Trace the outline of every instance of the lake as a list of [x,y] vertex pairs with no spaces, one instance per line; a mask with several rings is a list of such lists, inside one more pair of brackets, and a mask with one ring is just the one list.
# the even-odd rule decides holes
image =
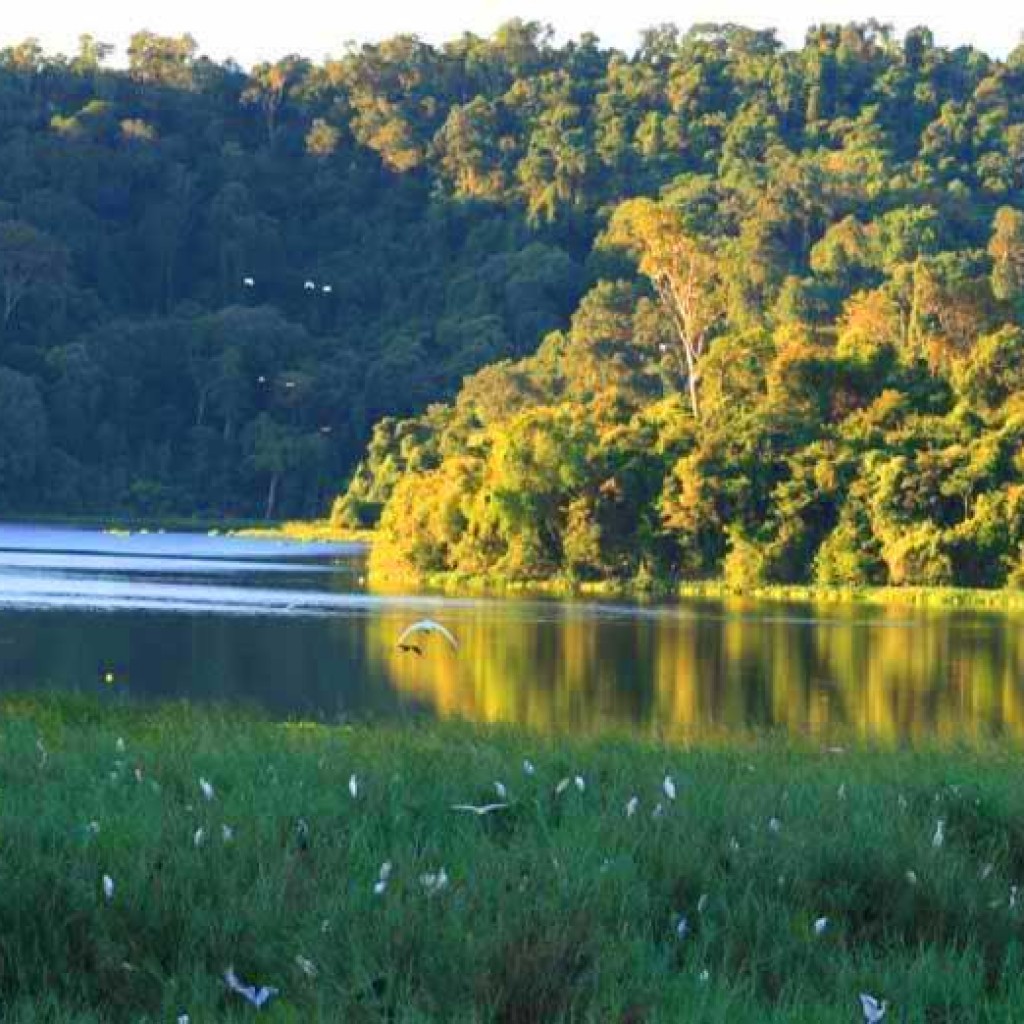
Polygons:
[[[998,734],[1024,738],[1024,632],[1022,619],[996,613],[723,601],[692,601],[658,604],[374,594],[364,582],[365,549],[358,545],[319,545],[178,533],[114,534],[91,530],[3,524],[0,528],[0,691],[68,690],[119,700],[181,699],[254,704],[277,716],[349,721],[442,717],[518,724],[546,732],[615,733],[683,739],[764,727],[828,737],[968,741]],[[394,642],[406,625],[425,615],[443,622],[460,638],[458,653],[434,636],[424,642],[422,656],[398,651]]]

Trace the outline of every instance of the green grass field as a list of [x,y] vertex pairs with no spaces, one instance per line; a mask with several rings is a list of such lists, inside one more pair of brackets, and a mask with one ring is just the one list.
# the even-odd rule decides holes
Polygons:
[[[1024,794],[1019,753],[998,746],[950,751],[825,750],[769,737],[684,750],[624,741],[561,741],[468,726],[352,728],[276,724],[230,713],[175,706],[143,710],[79,700],[24,698],[0,704],[0,1002],[4,1022],[228,1021],[465,1022],[860,1022],[859,991],[890,1000],[887,1022],[1020,1021],[1024,1002],[1024,848]],[[245,983],[277,986],[281,994],[258,1013],[221,980],[230,965]],[[483,818],[451,809],[454,803],[509,803]],[[677,787],[674,801],[664,791],[666,773]],[[213,800],[203,797],[200,777],[214,786]]]

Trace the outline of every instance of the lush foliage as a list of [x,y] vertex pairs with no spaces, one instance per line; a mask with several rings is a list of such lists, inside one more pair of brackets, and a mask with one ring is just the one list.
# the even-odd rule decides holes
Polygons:
[[651,581],[721,577],[734,586],[786,583],[1000,586],[1024,581],[1024,175],[1024,52],[997,63],[970,49],[938,49],[922,29],[897,42],[879,25],[813,29],[803,50],[784,51],[769,34],[724,27],[654,33],[632,61],[610,56],[591,106],[579,105],[582,136],[595,147],[574,197],[547,211],[555,221],[598,198],[599,233],[587,262],[589,286],[567,329],[549,334],[533,357],[498,362],[467,379],[456,400],[412,420],[381,422],[334,519],[367,523],[382,509],[373,565],[375,576]]
[[[548,740],[465,727],[382,730],[280,725],[185,708],[130,710],[73,700],[8,700],[0,720],[0,846],[6,882],[0,889],[0,980],[5,1022],[69,1024],[252,1019],[253,1010],[223,986],[223,972],[232,965],[244,981],[281,989],[260,1018],[272,1022],[575,1021],[846,1022],[859,1017],[859,991],[890,1000],[895,1018],[910,1022],[1011,1020],[1020,1004],[1024,919],[1019,894],[1023,811],[1017,754],[1000,748],[977,752],[831,752],[752,738],[731,748],[670,749],[653,743]],[[509,804],[484,819],[450,809],[463,802]],[[375,894],[385,861],[391,874]]]

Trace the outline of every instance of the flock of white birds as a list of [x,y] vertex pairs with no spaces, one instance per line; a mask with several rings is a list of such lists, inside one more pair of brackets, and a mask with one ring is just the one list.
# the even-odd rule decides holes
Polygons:
[[[280,992],[274,986],[246,984],[238,977],[232,965],[223,974],[224,987],[259,1010]],[[512,807],[508,787],[501,781],[494,781],[493,788],[498,798],[496,802],[481,804],[454,804],[451,810],[481,817],[499,813]],[[403,631],[397,643],[399,647],[409,646],[410,639],[418,635],[440,635],[457,651],[459,642],[447,628],[433,620],[425,619],[413,624]],[[862,992],[859,996],[865,1024],[879,1024],[887,1014],[888,1002]],[[449,886],[451,880],[445,865],[436,870],[420,874],[419,883],[428,895],[439,894]],[[375,897],[386,896],[395,867],[389,860],[382,863],[372,887]],[[562,777],[554,787],[554,795],[559,798],[573,786],[582,795],[587,787],[583,774]],[[669,804],[677,800],[678,788],[672,774],[665,774],[659,789]],[[206,802],[216,800],[216,787],[207,779],[201,776],[198,780],[199,793]],[[681,941],[687,938],[691,929],[687,915],[676,914],[675,937]],[[100,876],[104,899],[109,903],[115,899],[115,881],[108,873]],[[313,960],[299,954],[294,961],[303,973],[312,978],[318,973]],[[352,800],[360,799],[361,787],[357,774],[351,774],[346,787]],[[936,849],[944,844],[945,820],[940,818],[936,823],[932,844]],[[638,811],[642,799],[634,793],[625,804],[625,816],[632,819]],[[822,916],[813,922],[813,936],[822,937],[829,927],[829,918]],[[226,823],[221,826],[224,843],[234,840],[234,828]],[[528,758],[521,763],[524,776],[535,776],[536,768]],[[770,832],[779,833],[783,827],[779,818],[771,817],[767,825]],[[197,848],[205,842],[205,830],[199,827],[192,837]],[[706,893],[701,895],[697,905],[698,915],[706,909],[708,898]],[[664,803],[656,802],[652,817],[661,817],[665,812]],[[99,822],[91,821],[85,831],[95,834],[100,830]],[[698,977],[703,984],[710,980],[710,972],[704,968]],[[190,1024],[189,1013],[180,1013],[177,1024]],[[122,737],[116,743],[117,753],[124,753],[126,748]],[[44,766],[48,755],[40,741],[38,746]],[[914,884],[917,880],[913,872],[908,872],[908,882]],[[298,828],[308,833],[308,825],[300,820]],[[840,787],[839,798],[845,798],[845,785]],[[1011,894],[1011,904],[1015,901],[1016,891]]]

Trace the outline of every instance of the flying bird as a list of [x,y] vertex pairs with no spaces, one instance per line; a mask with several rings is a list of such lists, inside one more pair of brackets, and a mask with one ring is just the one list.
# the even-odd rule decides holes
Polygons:
[[224,978],[225,983],[229,990],[241,996],[257,1009],[261,1009],[273,996],[277,995],[279,990],[273,987],[265,986],[256,987],[243,984],[234,971],[233,967],[229,967],[225,973]]
[[304,283],[304,290],[311,291],[315,290],[315,281],[307,279]]
[[451,809],[455,811],[471,813],[481,817],[496,811],[508,808],[509,803],[494,803],[478,806],[463,804],[452,805]]
[[880,1001],[870,994],[862,993],[859,996],[866,1024],[877,1024],[884,1018],[887,1007],[887,1001],[884,1000]]
[[242,278],[242,283],[244,287],[252,288],[255,284],[254,277],[247,276]]
[[403,631],[397,642],[397,647],[401,650],[422,654],[422,649],[416,645],[408,643],[410,637],[420,634],[439,634],[445,638],[454,650],[458,650],[458,642],[452,633],[443,625],[433,620],[423,619],[412,624]]

